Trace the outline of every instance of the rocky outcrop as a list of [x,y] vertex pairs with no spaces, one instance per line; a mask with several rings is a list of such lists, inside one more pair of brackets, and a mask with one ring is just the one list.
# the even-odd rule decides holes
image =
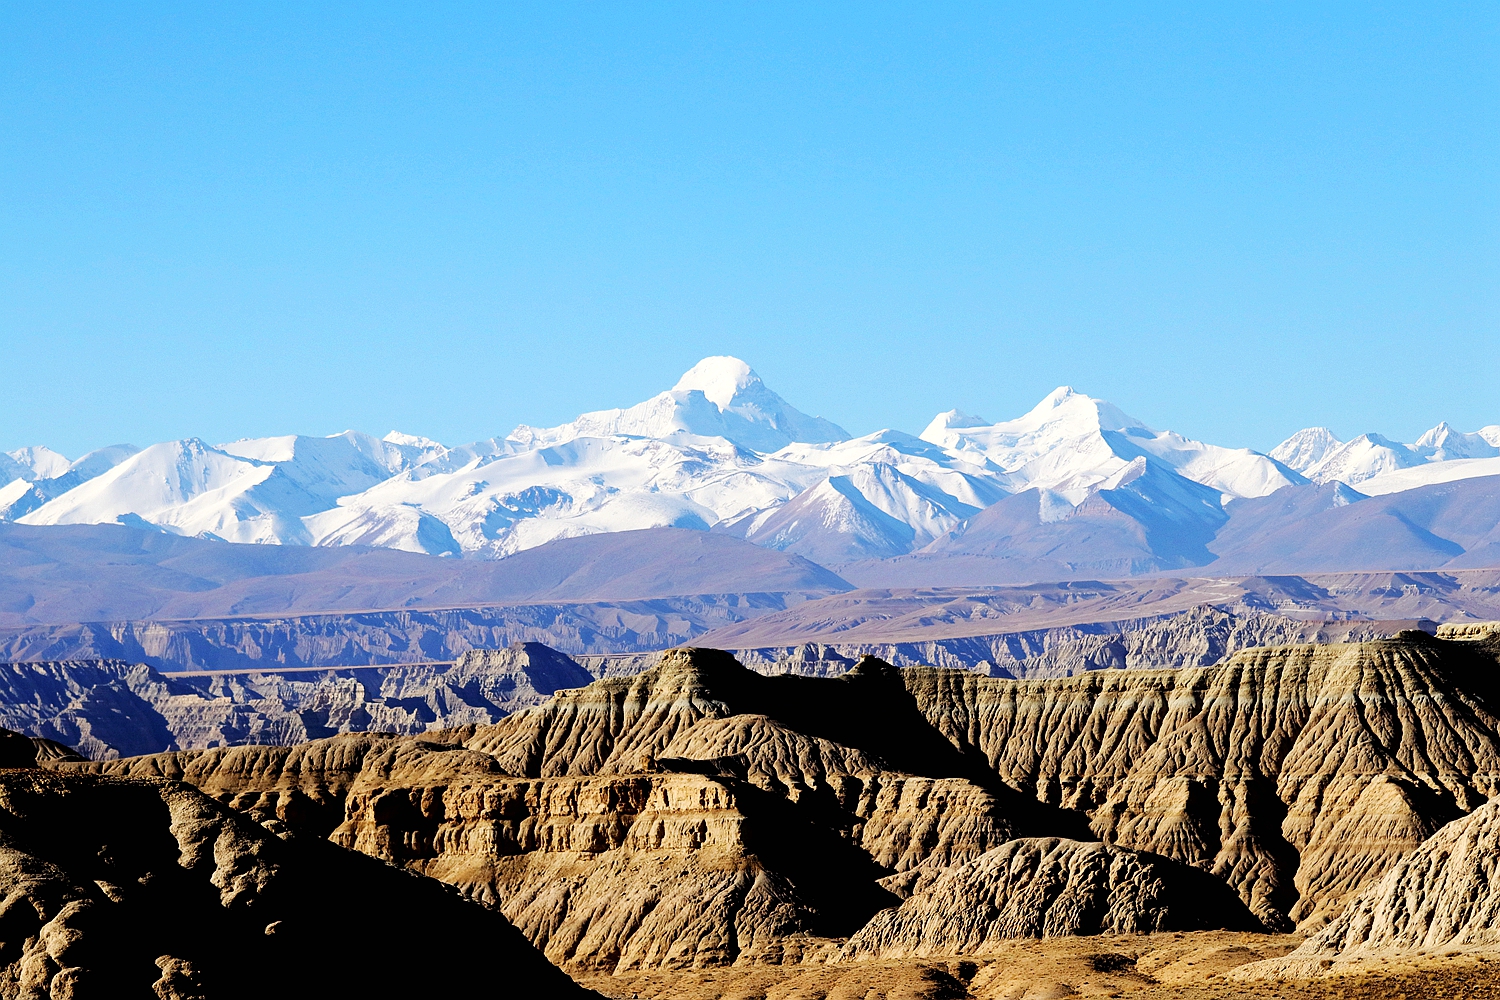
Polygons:
[[858,750],[887,768],[914,774],[940,775],[985,774],[982,762],[966,757],[928,725],[904,684],[904,672],[869,657],[842,677],[828,679],[781,675],[764,676],[743,668],[730,654],[715,650],[682,649],[667,652],[655,667],[634,677],[605,679],[581,689],[562,692],[541,707],[516,714],[476,732],[466,746],[492,755],[510,773],[540,776],[634,771],[663,754],[672,742],[702,720],[755,714],[773,719],[784,729]]
[[444,887],[320,841],[286,843],[187,784],[162,780],[132,780],[32,769],[0,770],[0,995],[22,997],[250,998],[271,991],[287,997],[416,996],[432,987],[426,965],[385,959],[370,952],[371,940],[397,940],[420,955],[442,955],[447,977],[485,979],[502,996],[590,996],[543,959],[500,915],[463,900]]
[[469,651],[453,663],[328,670],[186,676],[160,673],[149,666],[112,661],[87,663],[24,663],[0,665],[0,724],[75,746],[89,758],[106,759],[172,750],[241,745],[290,745],[343,732],[422,733],[432,729],[492,723],[520,707],[540,704],[561,688],[587,685],[594,678],[573,660],[540,643],[519,643],[503,649]]
[[[370,650],[338,644],[338,630],[351,623],[340,618],[321,621],[294,655],[263,630],[290,627],[297,621],[246,623],[238,641],[266,662],[284,658],[285,664],[238,672],[172,673],[127,660],[57,661],[0,664],[0,724],[66,743],[91,758],[106,759],[168,750],[240,745],[290,745],[339,733],[369,731],[413,734],[468,725],[487,725],[520,708],[543,703],[557,689],[583,686],[597,677],[630,677],[656,667],[662,651],[569,657],[535,641],[518,642],[502,649],[467,649],[452,663],[401,663],[322,669],[294,666],[304,660],[378,660],[420,654],[428,647]],[[1169,616],[918,643],[878,644],[804,644],[795,647],[734,651],[742,663],[757,672],[836,677],[850,671],[862,655],[872,654],[898,665],[929,663],[1004,676],[1062,676],[1105,669],[1173,668],[1211,663],[1246,644],[1275,645],[1306,639],[1365,637],[1389,628],[1390,623],[1301,621],[1253,611],[1232,614],[1209,606]],[[417,626],[422,613],[378,617],[393,629]],[[153,622],[142,633],[167,635],[175,625]],[[441,655],[449,649],[441,643],[428,645]]]
[[145,663],[165,673],[189,670],[277,670],[302,667],[339,667],[355,664],[391,665],[454,660],[473,649],[498,649],[520,642],[542,643],[570,654],[650,652],[685,643],[710,630],[796,605],[816,593],[714,593],[647,600],[463,606],[464,600],[448,595],[446,608],[244,617],[208,617],[199,612],[173,620],[134,619],[102,620],[99,615],[51,617],[44,620],[69,624],[32,624],[20,615],[0,626],[0,662],[117,661]]
[[1500,854],[1500,801],[1496,799],[1444,827],[1418,848],[1395,863],[1378,881],[1366,887],[1337,917],[1288,957],[1245,968],[1244,976],[1313,975],[1331,965],[1368,956],[1500,946],[1500,884],[1495,871]]
[[881,907],[898,902],[875,882],[886,871],[851,843],[787,800],[737,778],[658,770],[648,773],[532,778],[503,774],[493,758],[451,743],[361,733],[290,748],[243,748],[162,755],[84,765],[89,770],[116,775],[166,775],[192,781],[221,801],[298,840],[320,837],[448,882],[470,897],[505,912],[549,958],[569,967],[609,971],[782,959],[789,941],[848,935]]
[[[442,879],[508,915],[550,958],[574,968],[614,970],[780,960],[853,932],[919,876],[971,859],[1011,838],[1013,821],[995,793],[966,776],[974,766],[926,726],[894,669],[871,663],[836,681],[761,677],[714,651],[668,653],[656,669],[638,677],[595,682],[493,726],[416,738],[354,733],[289,748],[245,747],[165,754],[85,765],[91,772],[182,779],[277,830],[334,842]],[[906,875],[905,883],[883,888],[880,879]],[[776,708],[779,718],[743,710]]]
[[1097,673],[1050,682],[1014,682],[918,668],[903,675],[930,722],[959,748],[981,753],[1002,780],[1038,798],[1089,813],[1096,833],[1110,844],[1158,853],[1212,871],[1236,889],[1258,918],[1272,926],[1318,926],[1445,821],[1473,809],[1500,788],[1500,713],[1494,678],[1500,646],[1495,640],[1447,641],[1411,631],[1393,639],[1340,646],[1300,646],[1243,651],[1218,667],[1168,672]]
[[1297,644],[1357,642],[1386,637],[1411,624],[1366,620],[1312,621],[1251,609],[1230,610],[1206,604],[1177,613],[958,637],[898,642],[809,642],[794,646],[733,649],[734,654],[747,666],[759,671],[791,672],[810,676],[836,676],[854,665],[862,655],[871,655],[899,666],[927,665],[972,670],[996,677],[1029,678],[1063,677],[1101,669],[1174,669],[1215,664],[1243,648]]
[[976,954],[987,944],[1007,938],[1210,929],[1261,929],[1235,893],[1206,873],[1159,856],[1089,843],[1054,838],[1013,840],[945,873],[897,907],[880,912],[847,942],[840,956],[853,959]]
[[39,761],[50,763],[68,763],[81,762],[85,759],[69,747],[48,739],[28,736],[6,729],[0,729],[0,768],[20,768],[36,766]]
[[[439,878],[510,917],[545,954],[572,968],[613,971],[824,957],[885,907],[939,922],[971,895],[988,900],[1002,928],[1094,927],[1109,929],[1189,918],[1176,888],[1198,879],[1201,899],[1220,886],[1232,897],[1209,908],[1223,927],[1250,913],[1266,927],[1317,929],[1449,820],[1478,808],[1500,783],[1500,637],[1448,640],[1417,632],[1370,643],[1246,650],[1219,666],[1168,671],[1099,671],[1061,679],[1014,681],[934,668],[896,669],[868,658],[837,678],[758,675],[717,650],[669,650],[649,671],[569,689],[497,722],[411,736],[348,734],[290,747],[223,748],[54,767],[184,780],[293,839],[326,839]],[[1003,879],[997,856],[1070,901],[1109,885],[1100,909],[1069,903],[1049,919],[1050,896],[1028,896]]]
[[1450,639],[1483,639],[1493,635],[1500,634],[1500,621],[1479,621],[1475,622],[1465,622],[1447,623],[1440,625],[1436,628],[1436,634],[1439,638]]

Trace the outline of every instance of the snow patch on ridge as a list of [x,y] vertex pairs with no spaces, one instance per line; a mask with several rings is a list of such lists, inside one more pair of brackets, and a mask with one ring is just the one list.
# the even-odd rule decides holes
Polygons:
[[[830,564],[975,547],[1006,560],[1033,543],[1038,558],[1057,559],[1046,539],[1113,537],[1116,554],[1099,567],[1200,565],[1228,498],[1258,498],[1306,479],[1368,483],[1373,493],[1499,472],[1500,424],[1467,435],[1442,422],[1410,446],[1368,434],[1344,444],[1323,427],[1300,431],[1270,455],[1212,445],[1148,426],[1109,403],[1061,385],[1020,417],[995,424],[955,409],[937,415],[919,437],[889,429],[854,438],[836,425],[793,408],[740,359],[720,355],[700,361],[669,390],[628,408],[594,411],[554,428],[519,427],[508,436],[455,447],[393,430],[381,439],[352,430],[325,437],[285,435],[210,446],[198,439],[102,449],[73,462],[40,447],[0,455],[0,518],[32,524],[113,523],[240,542],[310,545],[375,545],[438,555],[501,558],[555,539],[649,527],[712,529]],[[1342,485],[1327,501],[1338,507],[1363,497]],[[1097,557],[1079,549],[1080,566]]]
[[1014,492],[1034,487],[1059,492],[1075,502],[1137,458],[1150,455],[1192,481],[1217,489],[1228,496],[1261,496],[1287,485],[1304,481],[1298,474],[1265,456],[1246,449],[1228,449],[1195,441],[1174,433],[1156,431],[1109,403],[1082,394],[1067,385],[1053,391],[1021,418],[986,426],[957,421],[957,411],[939,415],[923,433],[923,439],[965,456],[977,464],[989,463],[1005,474],[1007,485]]

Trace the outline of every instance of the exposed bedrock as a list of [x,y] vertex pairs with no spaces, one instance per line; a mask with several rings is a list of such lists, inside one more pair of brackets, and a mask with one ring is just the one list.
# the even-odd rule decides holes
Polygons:
[[370,955],[371,940],[394,940],[418,954],[443,956],[446,976],[489,981],[496,996],[590,996],[544,960],[502,916],[458,897],[448,888],[318,840],[287,843],[184,783],[15,768],[0,773],[0,997],[153,997],[174,1000],[283,996],[414,996],[431,988],[429,966]]
[[[1412,633],[1373,643],[1246,650],[1221,666],[1173,671],[1112,671],[1044,681],[1013,681],[936,668],[895,669],[868,659],[838,679],[758,675],[715,650],[670,650],[650,671],[569,690],[493,724],[411,736],[349,734],[291,747],[240,747],[52,767],[182,779],[283,833],[333,841],[440,878],[507,915],[548,956],[569,967],[612,970],[746,963],[837,951],[836,939],[904,913],[937,921],[971,893],[1004,916],[995,927],[1116,929],[1190,919],[1178,887],[1223,887],[1241,903],[1208,908],[1225,927],[1251,914],[1268,927],[1320,927],[1445,823],[1480,806],[1500,782],[1500,722],[1494,709],[1500,636],[1448,640]],[[1059,895],[1018,893],[993,864],[1000,855],[1043,872]],[[1047,918],[1054,899],[1108,899],[1101,909],[1083,903]],[[1102,884],[1118,887],[1099,898],[1077,893]],[[979,924],[941,933],[980,934]]]
[[1250,977],[1315,975],[1332,963],[1408,953],[1500,946],[1500,823],[1500,800],[1494,800],[1443,827],[1418,848],[1395,863],[1378,881],[1365,887],[1337,917],[1290,955],[1246,967],[1240,974]]
[[[1162,669],[1212,665],[1241,649],[1261,646],[1362,641],[1389,636],[1414,622],[1306,620],[1240,606],[1230,610],[1205,603],[1184,611],[1134,618],[933,639],[914,638],[907,641],[805,642],[799,645],[738,648],[732,630],[722,638],[745,665],[761,672],[787,672],[815,676],[837,676],[867,654],[900,666],[925,665],[969,669],[994,676],[1032,679],[1067,676],[1102,669]],[[838,630],[827,636],[837,641]]]
[[[459,746],[398,737],[361,735],[332,738],[297,748],[250,748],[177,754],[85,765],[121,774],[178,773],[272,828],[317,836],[449,882],[468,896],[504,911],[546,955],[562,965],[609,971],[657,967],[690,967],[782,958],[790,941],[849,935],[881,908],[900,901],[876,883],[887,871],[854,843],[811,818],[795,803],[731,776],[668,772],[534,778],[501,774],[492,758]],[[338,824],[329,830],[333,812],[318,805],[329,795],[339,799]]]
[[281,673],[188,676],[160,673],[150,666],[115,661],[0,664],[0,724],[67,743],[94,760],[174,750],[241,745],[292,745],[341,732],[425,733],[428,729],[492,723],[518,708],[544,703],[558,689],[589,684],[594,678],[570,658],[540,643],[517,643],[505,649],[468,651],[453,663]]
[[[538,642],[524,641],[503,648],[429,654],[456,657],[456,662],[387,664],[309,669],[267,654],[256,672],[210,674],[162,672],[147,664],[121,659],[0,663],[0,725],[63,742],[94,760],[172,750],[255,744],[290,745],[343,732],[389,732],[415,735],[456,726],[489,724],[520,708],[541,704],[558,689],[583,686],[598,677],[632,676],[657,665],[662,651],[570,657]],[[925,664],[976,669],[1002,676],[1059,676],[1101,669],[1175,668],[1215,663],[1237,648],[1318,639],[1366,638],[1392,628],[1393,622],[1305,622],[1259,612],[1232,614],[1209,606],[1166,616],[926,642],[828,645],[807,642],[794,647],[738,650],[734,655],[755,672],[834,677],[849,671],[864,653],[901,665]],[[45,644],[20,652],[58,657],[69,647]],[[345,663],[382,659],[356,651],[336,660]]]
[[1016,839],[952,869],[895,908],[882,911],[849,940],[840,953],[846,959],[975,954],[987,944],[1008,938],[1207,929],[1261,930],[1260,924],[1226,885],[1205,872],[1161,856],[1065,839]]
[[[351,734],[289,748],[236,748],[165,754],[81,766],[106,773],[180,778],[277,829],[320,837],[443,879],[504,912],[552,959],[572,967],[612,970],[781,960],[853,933],[921,874],[975,858],[1012,837],[1014,828],[997,796],[967,774],[987,774],[928,728],[894,669],[874,663],[837,681],[761,677],[709,651],[679,651],[641,677],[599,682],[495,727],[416,738]],[[1027,816],[1048,811],[1001,787],[1001,794]],[[778,706],[791,723],[735,709]]]
[[1118,846],[1151,851],[1210,870],[1226,880],[1268,926],[1319,925],[1440,825],[1477,807],[1500,787],[1500,728],[1495,671],[1500,639],[1449,641],[1412,631],[1390,640],[1335,646],[1299,646],[1242,651],[1218,667],[1168,672],[1099,673],[1050,681],[1007,681],[948,671],[913,669],[904,674],[924,713],[958,748],[980,752],[1004,781],[1043,800],[1088,812],[1097,835]]

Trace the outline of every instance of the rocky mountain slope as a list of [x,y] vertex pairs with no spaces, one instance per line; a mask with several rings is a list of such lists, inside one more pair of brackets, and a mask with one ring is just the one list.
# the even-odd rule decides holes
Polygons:
[[1405,954],[1491,949],[1500,944],[1500,897],[1492,874],[1500,842],[1500,801],[1490,801],[1466,816],[1449,822],[1390,868],[1382,878],[1368,885],[1325,927],[1287,957],[1244,968],[1239,974],[1247,978],[1316,974],[1335,965],[1343,969],[1364,961]]
[[[1215,664],[1241,648],[1316,642],[1352,642],[1388,636],[1423,623],[1416,621],[1310,621],[1256,611],[1229,612],[1207,604],[1174,614],[921,641],[806,642],[799,645],[740,648],[731,650],[742,663],[759,671],[835,676],[852,667],[861,656],[870,655],[899,666],[931,665],[971,670],[991,676],[1019,678],[1060,677],[1097,669],[1172,668]],[[619,669],[610,661],[607,669]]]
[[147,665],[113,661],[12,664],[0,666],[0,725],[72,746],[91,759],[107,759],[162,751],[248,744],[290,745],[342,732],[424,733],[430,729],[491,723],[520,708],[540,704],[559,689],[586,685],[594,678],[574,660],[538,643],[519,643],[505,649],[469,651],[456,662],[367,669],[292,671],[284,673],[171,675],[159,673]]
[[[924,582],[863,565],[863,582],[961,583],[980,571],[987,582],[1140,574],[1210,564],[1218,551],[1209,544],[1235,515],[1233,503],[1326,482],[1369,489],[1340,495],[1355,504],[1374,492],[1402,496],[1437,484],[1500,475],[1500,440],[1490,427],[1468,435],[1441,423],[1409,446],[1368,434],[1345,444],[1318,427],[1300,432],[1269,455],[1207,444],[1148,426],[1105,402],[1062,386],[1018,418],[993,424],[954,410],[937,416],[919,437],[889,428],[859,437],[790,406],[739,359],[715,356],[698,363],[669,390],[632,407],[587,413],[554,428],[518,427],[508,435],[453,448],[394,431],[381,440],[351,430],[324,438],[296,435],[211,444],[196,438],[101,450],[72,463],[43,448],[19,449],[0,463],[0,520],[47,527],[116,524],[178,536],[301,547],[367,546],[464,559],[498,560],[563,539],[647,529],[710,530],[844,571],[844,567],[917,556],[913,565],[939,574]],[[1494,552],[1479,556],[1442,517],[1421,525],[1434,544],[1388,552],[1379,565],[1318,563],[1318,567],[1404,569],[1493,564]],[[1343,558],[1380,550],[1368,544],[1340,549]]]
[[[245,744],[289,745],[338,733],[371,731],[413,735],[456,726],[489,724],[520,708],[539,704],[558,689],[584,686],[598,677],[628,677],[654,667],[663,653],[569,657],[541,643],[521,642],[502,649],[466,649],[452,661],[329,669],[298,667],[229,671],[161,672],[146,664],[114,659],[0,663],[0,725],[64,742],[94,759]],[[1308,622],[1256,612],[1236,616],[1207,606],[1166,617],[919,643],[810,644],[733,651],[741,662],[758,672],[839,677],[867,654],[901,666],[930,663],[1010,677],[1065,676],[1098,669],[1172,668],[1213,664],[1240,648],[1301,642],[1364,639],[1395,633],[1401,622]],[[245,628],[241,640],[266,662],[278,656],[275,623]],[[408,633],[419,615],[403,615]],[[202,646],[189,646],[189,653],[203,655]]]
[[[1500,572],[1489,570],[1436,573],[1353,573],[1233,578],[1179,576],[1117,581],[1065,581],[1060,583],[978,587],[869,588],[833,595],[725,625],[696,639],[699,644],[732,649],[796,646],[804,643],[893,644],[1008,636],[1074,627],[1102,635],[1124,630],[1127,623],[1177,614],[1207,605],[1247,620],[1260,613],[1301,621],[1306,641],[1341,641],[1358,620],[1458,621],[1500,619]],[[1026,657],[1044,651],[1024,648]]]
[[840,956],[854,959],[962,955],[980,952],[989,944],[1007,938],[1102,934],[1141,934],[1210,928],[1261,929],[1231,889],[1201,870],[1158,856],[1091,843],[1050,838],[1012,840],[965,864],[953,866],[897,907],[881,911],[846,943]]
[[1350,644],[1243,650],[1216,667],[1092,672],[1072,677],[1017,681],[937,668],[895,669],[869,658],[840,678],[757,675],[718,651],[674,650],[641,675],[600,679],[491,724],[409,737],[354,733],[287,747],[242,747],[160,754],[108,762],[53,764],[57,769],[185,781],[275,829],[324,838],[443,880],[507,915],[549,958],[572,969],[638,974],[643,970],[923,954],[922,947],[962,949],[1019,934],[1182,927],[1321,927],[1393,871],[1443,824],[1481,808],[1500,774],[1500,633],[1474,627]]
[[1269,926],[1318,925],[1446,821],[1476,808],[1496,791],[1500,728],[1492,679],[1498,640],[1440,640],[1413,631],[1391,640],[1335,646],[1300,646],[1242,651],[1221,666],[1173,672],[1099,672],[1056,681],[1011,682],[931,670],[909,669],[906,681],[933,725],[959,747],[983,754],[1001,779],[1046,801],[1087,813],[1095,830],[1111,844],[1159,853],[1211,870],[1233,887]]
[[264,996],[268,988],[285,997],[410,996],[431,990],[431,970],[424,964],[385,958],[351,961],[348,957],[369,954],[371,940],[398,940],[421,955],[444,955],[444,975],[463,980],[489,979],[495,996],[593,997],[544,960],[501,915],[460,898],[445,887],[314,838],[285,841],[188,784],[158,779],[127,779],[43,770],[12,756],[0,773],[0,913],[0,994],[17,997],[156,997],[175,1000]]
[[[1146,648],[1122,650],[1126,665],[1204,664],[1243,644],[1341,640],[1378,634],[1347,621],[1483,620],[1500,616],[1500,572],[1334,574],[1219,579],[1186,577],[978,587],[848,591],[788,565],[789,577],[737,578],[704,533],[662,530],[559,542],[601,556],[574,575],[574,558],[552,565],[585,595],[617,582],[652,580],[652,552],[686,553],[698,576],[657,579],[656,590],[670,583],[806,586],[814,589],[714,592],[636,600],[561,600],[558,577],[538,581],[549,603],[440,606],[446,598],[473,600],[477,592],[452,579],[399,575],[422,567],[403,566],[365,576],[359,558],[303,575],[280,563],[290,557],[346,557],[352,551],[254,547],[272,563],[264,576],[223,581],[190,560],[165,560],[160,569],[178,589],[165,601],[139,579],[118,577],[140,550],[112,551],[108,563],[61,560],[8,590],[0,573],[0,594],[13,610],[0,610],[0,662],[112,659],[146,663],[163,670],[332,666],[452,660],[469,650],[537,640],[575,656],[650,652],[688,643],[767,652],[752,659],[805,660],[804,646],[832,647],[850,661],[867,652],[895,662],[995,667],[1019,676],[1033,673],[1057,646],[1076,644],[1076,654],[1057,649],[1061,658],[1115,666],[1121,653],[1112,636],[1151,629],[1150,622],[1209,605],[1235,616],[1234,634],[1187,641],[1182,658],[1160,657]],[[368,611],[365,602],[404,579],[409,605],[394,611]],[[294,614],[287,608],[305,601],[334,605],[330,613]],[[191,612],[187,620],[167,618],[152,608]],[[370,558],[425,559],[400,553],[369,552]],[[432,559],[439,567],[495,565]],[[515,559],[550,557],[546,546]],[[219,544],[176,539],[175,544],[215,547]]]

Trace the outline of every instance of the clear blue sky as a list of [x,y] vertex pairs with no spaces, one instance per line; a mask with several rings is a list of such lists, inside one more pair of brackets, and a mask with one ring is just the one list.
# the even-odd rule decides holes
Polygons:
[[956,406],[995,419],[1017,415],[1061,382],[1109,399],[1147,422],[1218,442],[1264,449],[1309,423],[1409,439],[1443,417],[1466,429],[1500,421],[1500,18],[1493,4],[1014,4],[603,4],[339,5],[10,4],[0,11],[0,449],[41,442],[72,454],[106,443],[398,428],[456,443],[647,398],[704,354],[739,354],[792,403],[863,433],[888,425],[918,432],[935,412]]

